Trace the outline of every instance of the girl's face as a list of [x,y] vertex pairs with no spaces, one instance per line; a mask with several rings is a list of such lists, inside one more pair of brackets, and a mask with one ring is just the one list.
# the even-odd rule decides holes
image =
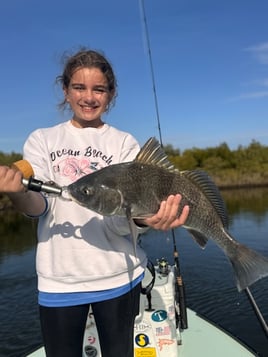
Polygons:
[[89,127],[93,127],[97,128],[103,125],[101,118],[101,116],[106,110],[108,105],[113,97],[113,93],[109,92],[107,80],[104,74],[97,68],[94,67],[90,68],[84,67],[75,71],[72,76],[68,88],[64,88],[64,92],[66,99],[70,106],[74,114],[72,120],[73,125],[80,128]]

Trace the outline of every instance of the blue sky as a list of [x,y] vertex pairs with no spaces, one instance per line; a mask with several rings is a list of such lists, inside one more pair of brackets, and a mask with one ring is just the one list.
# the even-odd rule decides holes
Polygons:
[[[247,146],[253,139],[268,146],[268,0],[144,0],[149,31],[158,101],[163,142],[182,150],[193,147],[206,148],[226,142],[233,150],[239,145]],[[7,0],[0,3],[0,38],[1,54],[0,59],[1,99],[0,112],[1,118],[0,151],[7,152],[13,151],[21,152],[23,144],[30,132],[37,128],[51,126],[69,118],[71,113],[61,114],[56,107],[61,98],[61,90],[55,84],[55,77],[61,73],[61,56],[64,51],[76,50],[81,44],[104,52],[112,63],[118,79],[119,91],[116,105],[105,119],[109,124],[132,133],[142,145],[151,136],[159,137],[145,35],[141,12],[140,0],[70,1]]]

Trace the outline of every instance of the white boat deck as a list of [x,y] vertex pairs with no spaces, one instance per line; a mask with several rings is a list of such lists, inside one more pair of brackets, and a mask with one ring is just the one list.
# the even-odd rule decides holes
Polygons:
[[[178,346],[178,357],[231,357],[253,357],[257,355],[250,351],[235,339],[220,329],[197,315],[194,311],[187,309],[188,321],[189,328],[181,332],[182,344]],[[45,354],[44,348],[41,348],[27,356],[29,357],[46,357]],[[148,353],[143,356],[155,357],[158,355]],[[145,347],[143,352],[149,352]],[[138,355],[142,356],[144,355],[140,354]]]
[[[147,300],[145,296],[141,294],[141,308],[139,316],[137,316],[134,331],[134,356],[137,357],[252,357],[257,356],[236,339],[224,331],[200,316],[190,309],[187,309],[188,328],[180,332],[176,327],[174,303],[174,274],[172,268],[168,275],[156,274],[155,284],[151,293],[153,310],[146,309],[147,304]],[[93,356],[101,357],[100,349],[96,327],[93,315],[89,314],[84,340],[84,352],[81,351],[81,357]],[[30,357],[45,357],[45,352],[43,347],[27,356]],[[140,341],[146,342],[141,345]]]
[[181,332],[182,344],[179,348],[178,356],[183,357],[227,357],[251,357],[257,355],[251,352],[233,337],[223,331],[222,329],[218,328],[213,324],[198,316],[194,311],[187,309],[188,322],[189,328]]

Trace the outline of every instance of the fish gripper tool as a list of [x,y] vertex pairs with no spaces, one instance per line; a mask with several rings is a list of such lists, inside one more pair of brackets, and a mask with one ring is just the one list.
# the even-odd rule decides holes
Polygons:
[[29,179],[23,178],[22,181],[23,185],[29,190],[37,192],[42,192],[53,195],[60,196],[62,195],[63,188],[57,185],[55,182],[51,181],[44,183],[43,181],[35,179],[32,176],[28,178]]

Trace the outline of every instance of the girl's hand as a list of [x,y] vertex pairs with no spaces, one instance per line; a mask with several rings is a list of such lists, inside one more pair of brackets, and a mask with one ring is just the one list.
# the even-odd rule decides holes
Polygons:
[[171,228],[176,228],[182,225],[186,222],[189,212],[189,206],[187,205],[183,207],[182,213],[178,217],[179,206],[182,198],[180,194],[175,195],[170,195],[166,201],[162,201],[160,207],[159,211],[153,216],[149,218],[143,219],[143,223],[155,229],[164,230],[173,229]]
[[26,191],[22,183],[22,178],[23,176],[21,172],[17,170],[12,169],[6,166],[0,166],[0,192],[8,193],[15,192],[22,192]]

